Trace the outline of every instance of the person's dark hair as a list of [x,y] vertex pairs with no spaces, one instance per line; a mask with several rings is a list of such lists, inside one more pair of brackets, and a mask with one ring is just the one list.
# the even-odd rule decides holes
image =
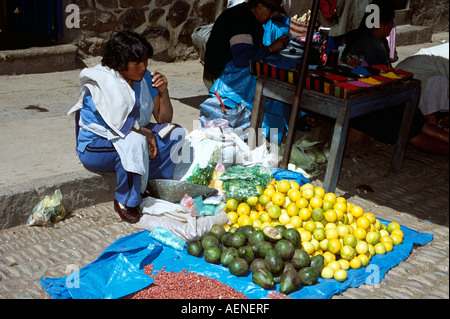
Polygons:
[[[385,23],[389,22],[393,19],[395,18],[395,1],[389,0],[374,0],[369,4],[378,6],[379,10],[380,18],[379,16],[380,22],[381,23]],[[364,29],[368,30],[367,26],[366,25],[366,21],[371,12],[366,12],[362,20],[359,28],[364,30]]]
[[260,1],[258,0],[248,0],[247,2],[249,7],[252,8],[256,7]]
[[135,62],[141,62],[152,57],[153,55],[153,48],[147,40],[135,32],[127,30],[116,33],[106,44],[104,50],[102,61],[102,65],[118,71],[126,71],[128,63],[132,61]]

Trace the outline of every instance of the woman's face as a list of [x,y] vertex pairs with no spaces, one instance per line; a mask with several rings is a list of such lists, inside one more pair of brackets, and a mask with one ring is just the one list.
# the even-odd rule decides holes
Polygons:
[[143,78],[148,66],[148,60],[146,59],[145,61],[139,62],[130,61],[127,65],[127,70],[123,71],[120,71],[120,73],[125,80],[131,85],[133,81],[134,82],[138,82],[142,81]]

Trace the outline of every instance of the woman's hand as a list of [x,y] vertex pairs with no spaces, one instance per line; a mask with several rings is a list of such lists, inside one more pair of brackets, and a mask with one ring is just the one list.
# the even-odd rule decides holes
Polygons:
[[168,81],[165,75],[164,75],[156,71],[152,73],[152,85],[158,90],[159,94],[155,97],[153,101],[154,103],[154,107],[153,114],[158,124],[168,123],[172,121],[173,117],[173,108],[170,99],[168,88]]
[[137,132],[145,136],[147,140],[149,155],[150,160],[154,159],[156,155],[158,150],[157,143],[155,137],[153,133],[150,129],[144,127],[140,127],[138,131],[137,129]]
[[156,71],[151,73],[153,78],[152,81],[153,88],[154,87],[162,94],[168,91],[168,81],[165,75],[162,74]]

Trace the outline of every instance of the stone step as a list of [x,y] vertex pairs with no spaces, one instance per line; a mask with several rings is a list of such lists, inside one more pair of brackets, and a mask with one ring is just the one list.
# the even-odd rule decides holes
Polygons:
[[78,49],[75,45],[69,44],[63,44],[61,45],[42,47],[35,47],[24,49],[0,51],[0,75],[8,75],[31,74],[39,73],[56,72],[72,70],[80,67],[80,62],[77,56]]
[[428,43],[432,41],[432,27],[428,26],[419,26],[407,24],[403,25],[398,25],[396,28],[396,46],[405,46],[423,43]]

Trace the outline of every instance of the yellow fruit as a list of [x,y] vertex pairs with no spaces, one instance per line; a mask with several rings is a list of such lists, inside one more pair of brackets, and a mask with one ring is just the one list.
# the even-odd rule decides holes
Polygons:
[[354,258],[350,260],[350,267],[353,269],[357,269],[361,268],[362,264],[361,259],[357,256],[354,257]]
[[369,220],[371,224],[375,224],[376,220],[376,218],[374,214],[369,212],[365,212],[363,216],[369,219]]
[[299,208],[298,207],[294,202],[290,202],[287,206],[286,208],[287,212],[288,215],[292,217],[293,216],[297,216],[299,212]]
[[358,241],[355,247],[356,252],[360,255],[364,255],[368,252],[369,248],[368,243],[362,240],[360,241]]
[[300,198],[295,202],[297,206],[301,209],[303,208],[307,208],[309,204],[308,200],[306,200],[306,199],[302,197]]
[[385,247],[386,252],[391,252],[393,249],[393,244],[390,242],[382,242],[382,243]]
[[363,216],[356,219],[358,220],[356,221],[357,227],[363,228],[363,229],[367,230],[369,229],[371,224],[369,219],[366,217]]
[[299,212],[298,216],[304,221],[306,221],[310,219],[312,215],[312,213],[310,209],[305,207],[300,209]]
[[352,234],[347,234],[343,237],[343,241],[344,245],[348,245],[354,248],[356,248],[358,241],[354,235]]
[[339,234],[337,230],[338,229],[332,228],[328,228],[330,229],[326,229],[326,238],[330,240],[333,239],[339,239]]
[[235,224],[237,221],[239,217],[239,215],[235,212],[232,211],[227,213],[229,219],[231,223],[231,224]]
[[236,199],[228,199],[226,203],[228,211],[231,212],[233,212],[237,210],[239,203]]
[[238,223],[240,227],[248,225],[252,225],[253,221],[248,215],[243,215],[238,218]]
[[314,189],[309,188],[305,188],[305,190],[304,188],[302,192],[301,190],[302,197],[308,200],[308,201],[312,198],[314,197],[315,193],[314,194]]
[[344,217],[344,211],[340,209],[335,207],[334,210],[336,212],[337,216],[337,221],[341,221]]
[[298,216],[294,216],[290,217],[290,222],[295,228],[299,228],[302,224],[302,219]]
[[314,253],[320,251],[321,251],[320,246],[320,245],[319,241],[313,238],[312,238],[310,242],[314,245],[314,249],[315,249]]
[[312,210],[311,215],[312,219],[315,221],[322,221],[324,218],[324,210],[321,208],[316,208]]
[[317,226],[315,222],[310,220],[305,222],[304,221],[303,228],[306,230],[312,233],[313,233],[313,232],[316,228]]
[[380,242],[384,244],[385,243],[390,243],[392,246],[393,242],[393,241],[392,237],[388,236],[385,236],[380,238]]
[[310,183],[306,183],[300,187],[300,190],[301,192],[305,189],[309,188],[313,190],[314,190],[314,186]]
[[268,221],[264,222],[263,222],[260,229],[263,230],[265,227],[272,226],[271,222],[266,222]]
[[347,207],[346,203],[341,202],[337,202],[335,203],[333,208],[336,209],[340,209],[338,210],[342,211],[342,215],[345,211],[346,213]]
[[[324,251],[334,256],[334,254],[332,254],[328,252],[327,252],[328,246],[328,239],[324,238],[326,239],[324,239],[320,241],[319,242],[320,249],[322,249]],[[323,254],[324,256],[325,258],[325,253]]]
[[283,193],[287,193],[291,188],[291,183],[287,180],[284,179],[277,182],[276,187],[277,191]]
[[324,226],[325,230],[333,228],[334,229],[338,228],[336,227],[338,226],[334,223],[326,223],[325,228]]
[[271,197],[272,197],[275,192],[276,192],[275,188],[271,187],[266,187],[266,188],[263,192],[263,194],[267,195]]
[[354,218],[357,219],[358,219],[358,218],[363,216],[364,212],[362,208],[358,206],[353,206],[350,211]]
[[333,223],[337,221],[337,215],[335,211],[333,210],[329,210],[325,212],[324,215],[325,220],[329,223]]
[[315,220],[316,228],[325,228],[324,224],[322,222],[316,221]]
[[270,217],[270,218],[274,219],[278,219],[280,217],[281,213],[281,209],[278,205],[274,204],[275,205],[270,206],[267,211]]
[[288,192],[288,196],[290,200],[290,201],[295,203],[301,198],[302,198],[301,192],[297,189],[292,189]]
[[325,251],[323,254],[323,256],[325,260],[327,265],[329,265],[331,262],[336,261],[336,255],[328,251]]
[[257,196],[252,196],[247,199],[247,204],[252,207],[253,207],[257,204],[259,203],[259,197]]
[[258,212],[264,211],[265,209],[265,207],[258,202],[254,207]]
[[348,270],[350,268],[350,264],[348,260],[343,259],[339,259],[338,262],[340,263],[341,267],[341,269],[346,270]]
[[324,195],[324,200],[325,200],[329,201],[333,203],[333,206],[336,202],[336,198],[337,198],[335,194],[330,192]]
[[332,253],[334,254],[338,254],[339,253],[341,248],[341,244],[339,240],[340,239],[333,238],[328,240],[327,250]]
[[259,212],[255,210],[251,210],[250,215],[249,215],[252,220],[259,220],[260,216],[260,213]]
[[354,248],[348,245],[343,245],[345,246],[342,246],[339,253],[342,258],[349,261],[350,260],[354,257],[356,253]]
[[402,231],[399,229],[394,229],[391,233],[390,235],[392,236],[393,235],[398,235],[402,238],[404,238],[404,234],[403,231]]
[[393,245],[396,246],[402,244],[403,240],[403,237],[399,236],[401,235],[396,234],[392,234],[391,237],[393,241]]
[[369,263],[370,262],[369,257],[365,254],[362,254],[358,255],[358,257],[359,258],[361,262],[361,266],[364,267],[366,267]]
[[341,282],[345,282],[343,281],[347,280],[348,276],[346,271],[342,269],[340,269],[336,271],[335,270],[334,277],[333,277],[336,281]]
[[372,245],[374,246],[379,243],[380,239],[380,235],[379,232],[371,231],[369,231],[366,236],[366,239],[365,239],[367,243]]
[[237,209],[237,212],[239,216],[246,215],[250,215],[250,211],[251,209],[250,205],[245,202],[246,203],[240,203]]
[[388,231],[384,229],[380,229],[382,230],[379,230],[380,235],[381,239],[383,237],[388,237],[390,235]]
[[321,276],[324,279],[333,279],[334,277],[334,269],[330,267],[326,266],[322,269]]
[[300,232],[301,240],[302,242],[307,241],[309,242],[312,238],[312,236],[311,232],[304,230]]
[[349,226],[344,224],[339,224],[341,225],[337,225],[336,229],[338,232],[340,238],[346,238],[344,237],[350,233]]
[[263,224],[261,220],[257,219],[255,220],[253,220],[252,225],[255,229],[261,229],[262,224]]
[[276,191],[272,196],[272,200],[273,204],[280,206],[280,207],[283,206],[283,205],[285,201],[285,195],[283,193]]
[[323,200],[322,203],[322,209],[325,211],[334,209],[334,204],[331,202],[327,200]]
[[336,202],[347,203],[346,199],[343,197],[341,196],[336,198]]
[[338,261],[334,260],[335,261],[329,261],[331,262],[327,263],[327,267],[328,267],[332,268],[335,272],[341,269],[342,269],[342,267],[340,263]]
[[348,223],[346,224],[352,224],[354,222],[354,218],[352,214],[348,212],[346,212],[345,215],[346,215],[348,219]]
[[393,230],[397,229],[400,230],[401,228],[400,224],[396,222],[392,222],[388,224],[387,229],[389,233],[390,234],[391,234]]
[[312,209],[317,208],[321,208],[322,206],[322,198],[318,196],[316,196],[312,197],[309,201],[309,203]]
[[290,218],[291,218],[287,213],[285,210],[284,213],[283,211],[278,219],[281,224],[284,225],[288,224],[290,222]]
[[382,243],[376,243],[378,244],[374,245],[375,253],[377,255],[382,255],[386,254],[386,248],[384,244]]
[[367,234],[366,230],[358,227],[358,228],[355,229],[353,233],[356,238],[360,240],[365,240],[367,235]]
[[303,240],[301,244],[302,249],[304,249],[307,253],[311,255],[312,254],[314,253],[315,249],[314,245],[311,242],[307,241],[303,242]]
[[319,186],[318,186],[314,188],[315,196],[318,196],[323,199],[324,195],[325,195],[325,191],[323,187]]
[[260,213],[260,219],[263,223],[268,222],[270,223],[272,220],[268,213],[269,212],[264,211]]
[[315,228],[312,233],[313,237],[320,242],[324,239],[326,238],[325,228]]
[[271,200],[271,197],[270,196],[266,194],[261,194],[263,195],[260,195],[258,200],[261,205],[264,206],[268,204]]
[[300,186],[298,182],[294,181],[289,181],[291,186],[291,189],[299,190]]

